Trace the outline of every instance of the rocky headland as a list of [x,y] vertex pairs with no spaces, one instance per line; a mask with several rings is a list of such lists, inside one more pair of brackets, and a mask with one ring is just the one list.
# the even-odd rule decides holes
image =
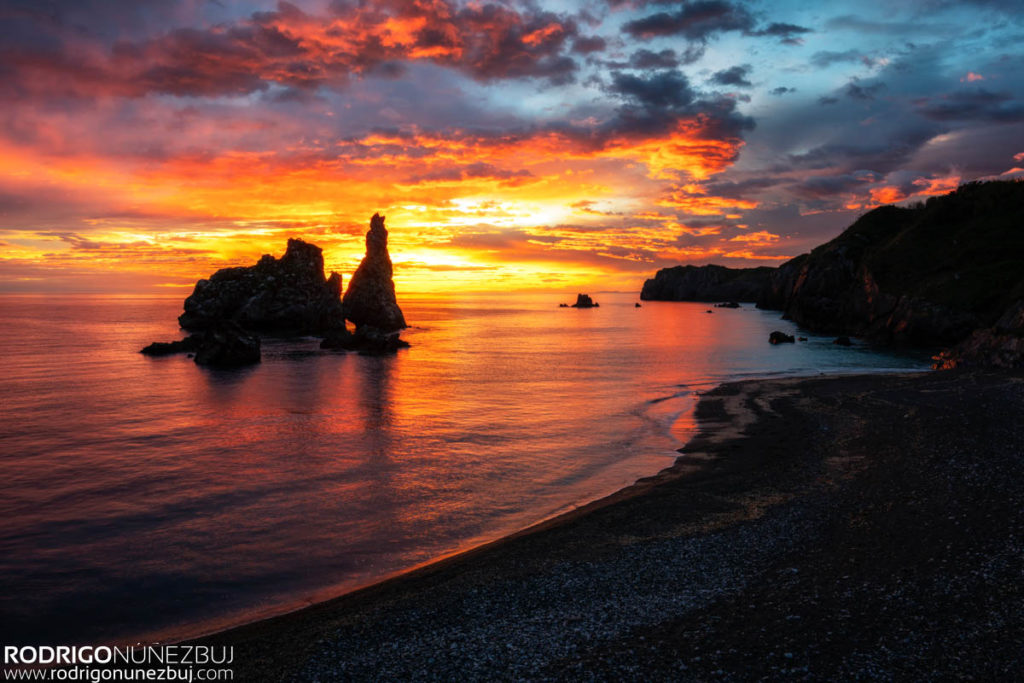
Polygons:
[[[956,191],[910,207],[884,206],[867,213],[834,239],[775,268],[733,270],[718,266],[666,268],[645,283],[641,297],[666,300],[755,299],[759,308],[783,311],[783,317],[817,333],[862,337],[875,343],[948,349],[937,357],[936,367],[976,366],[1024,367],[1024,324],[1019,313],[1024,305],[1024,181],[999,181],[961,185]],[[734,296],[716,290],[720,283],[744,282],[758,290],[754,295]]]
[[641,300],[670,301],[694,301],[709,302],[713,301],[756,302],[761,295],[774,269],[770,267],[735,269],[717,265],[696,266],[688,265],[662,269],[658,271],[653,279],[648,279],[644,284],[640,296]]
[[963,185],[952,193],[912,207],[884,206],[869,212],[833,240],[786,263],[772,274],[770,284],[758,301],[760,307],[784,311],[784,316],[809,329],[829,333],[857,335],[877,341],[897,344],[947,346],[962,342],[975,330],[992,326],[1016,302],[1024,298],[1024,182],[994,182]]

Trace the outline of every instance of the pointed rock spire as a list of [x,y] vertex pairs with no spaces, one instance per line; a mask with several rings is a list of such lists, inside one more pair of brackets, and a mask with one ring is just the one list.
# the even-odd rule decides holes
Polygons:
[[354,323],[357,327],[366,326],[374,327],[386,332],[400,330],[407,326],[402,312],[397,303],[393,279],[393,269],[387,246],[388,233],[384,225],[385,217],[375,213],[371,220],[370,228],[366,235],[366,255],[351,278],[343,299],[346,318]]

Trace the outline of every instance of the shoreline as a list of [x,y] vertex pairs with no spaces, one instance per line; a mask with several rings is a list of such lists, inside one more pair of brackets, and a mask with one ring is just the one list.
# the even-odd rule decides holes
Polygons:
[[[720,667],[707,669],[712,658],[679,650],[693,638],[673,639],[670,634],[700,632],[706,627],[706,615],[685,628],[678,623],[713,609],[754,585],[770,593],[773,589],[765,571],[798,548],[820,550],[822,529],[835,525],[829,499],[846,496],[866,478],[911,456],[887,439],[933,420],[911,404],[943,395],[951,412],[975,406],[980,395],[998,392],[1014,399],[1002,405],[1009,413],[1024,400],[1024,375],[946,371],[753,380],[727,383],[703,395],[696,409],[698,429],[672,466],[607,496],[510,535],[320,603],[189,641],[235,645],[239,680],[269,680],[387,675],[402,678],[460,674],[482,678],[501,673],[529,678],[576,676],[592,671],[606,676],[675,675],[707,677],[719,670],[741,672],[728,660],[746,657],[745,648],[717,648]],[[755,671],[771,676],[787,663],[810,672],[828,662],[832,673],[865,673],[869,668],[850,669],[848,659],[804,653],[796,662],[784,658]],[[662,643],[632,675],[620,652],[648,649],[655,642]],[[577,634],[581,628],[600,650],[587,651]],[[548,584],[562,587],[537,604],[532,596],[545,594]],[[432,614],[430,627],[417,626],[415,615]],[[823,612],[796,618],[806,624],[830,615]],[[764,619],[764,609],[748,614],[744,623]],[[715,633],[713,643],[736,640],[735,635]],[[681,576],[689,577],[684,589],[668,585]],[[920,457],[930,450],[926,438],[918,447]],[[906,527],[887,530],[896,536],[910,533]],[[896,432],[881,427],[895,421]],[[715,618],[734,618],[729,610]],[[876,491],[860,491],[870,499]]]

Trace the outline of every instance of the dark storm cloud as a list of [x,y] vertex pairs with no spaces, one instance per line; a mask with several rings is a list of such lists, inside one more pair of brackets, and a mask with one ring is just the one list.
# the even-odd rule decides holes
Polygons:
[[646,109],[678,109],[686,107],[694,101],[695,95],[686,77],[677,70],[664,70],[646,78],[630,74],[618,73],[613,74],[609,92],[622,98],[636,103]]
[[868,20],[856,15],[849,14],[835,17],[825,22],[825,28],[831,30],[845,30],[877,35],[890,35],[902,37],[919,34],[940,34],[958,31],[962,28],[951,24],[935,24],[925,21],[876,21]]
[[955,92],[937,96],[920,98],[915,103],[916,111],[926,118],[937,121],[972,121],[1015,122],[1024,121],[1024,106],[1008,92],[993,92],[980,88],[975,90]]
[[751,87],[753,84],[747,77],[753,68],[748,64],[743,65],[737,65],[724,70],[718,71],[713,74],[710,80],[718,85],[742,87]]
[[589,54],[602,51],[606,48],[606,40],[599,36],[580,36],[575,39],[572,46],[572,52],[579,54]]
[[769,36],[779,38],[783,43],[793,45],[801,44],[802,40],[799,36],[803,34],[814,32],[809,28],[787,23],[776,22],[770,24],[766,27],[749,33],[749,35],[756,36]]
[[885,84],[880,82],[873,83],[869,85],[861,85],[857,79],[852,79],[844,89],[844,92],[849,98],[861,100],[873,100],[875,95],[886,88]]
[[817,146],[804,153],[786,155],[792,169],[830,169],[845,173],[867,170],[884,174],[893,171],[905,164],[920,148],[926,142],[939,132],[933,125],[908,126],[901,130],[895,130],[886,135],[883,141],[859,144],[851,143],[833,143]]
[[864,54],[861,50],[855,49],[851,49],[840,52],[836,51],[818,51],[811,56],[810,63],[814,66],[820,68],[826,68],[837,63],[847,63],[860,62],[869,67],[873,66],[877,61]]
[[[738,181],[726,180],[718,180],[705,183],[704,187],[709,195],[733,199],[748,199],[752,195],[763,190],[778,186],[789,181],[776,175],[767,177],[754,177]],[[694,221],[689,219],[688,224],[695,225]]]
[[856,173],[814,177],[792,185],[788,188],[795,196],[808,200],[826,200],[840,195],[862,191],[871,184],[881,179],[882,175],[868,171],[864,171]]
[[779,86],[769,91],[771,95],[779,96],[791,93],[796,92],[795,88],[784,86]]
[[673,49],[664,49],[658,52],[654,52],[646,49],[640,49],[632,54],[630,58],[629,64],[632,68],[639,69],[675,68],[679,65],[680,61],[679,55]]
[[736,99],[713,94],[700,94],[693,89],[685,75],[674,68],[640,76],[618,72],[612,73],[612,82],[604,87],[608,93],[623,101],[614,118],[607,122],[602,130],[602,135],[659,135],[672,128],[679,120],[700,117],[704,124],[704,136],[720,139],[734,139],[754,127],[754,120],[736,112]]
[[721,0],[701,0],[685,3],[676,12],[663,11],[623,24],[623,31],[637,38],[677,35],[693,41],[705,41],[718,33],[729,31],[748,31],[753,29],[754,18],[746,8]]
[[[802,42],[799,36],[812,32],[812,29],[794,24],[781,22],[773,22],[759,29],[755,29],[756,21],[748,9],[740,4],[721,0],[698,0],[694,2],[685,2],[675,11],[668,10],[659,12],[623,24],[622,30],[636,38],[650,38],[662,36],[680,36],[697,43],[705,43],[716,34],[733,31],[741,31],[748,36],[777,38],[785,44],[797,45]],[[653,2],[633,6],[641,6],[670,3]]]

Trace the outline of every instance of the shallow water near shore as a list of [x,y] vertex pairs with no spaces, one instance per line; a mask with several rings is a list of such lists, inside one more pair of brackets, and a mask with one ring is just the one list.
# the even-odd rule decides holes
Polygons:
[[265,341],[262,364],[235,372],[200,369],[184,355],[153,359],[137,353],[149,341],[178,339],[179,298],[0,296],[4,372],[0,381],[0,476],[5,491],[0,500],[0,640],[6,643],[100,643],[185,637],[302,606],[453,552],[490,540],[609,493],[670,465],[692,430],[691,412],[698,392],[727,380],[766,376],[925,369],[928,357],[833,345],[829,336],[775,348],[766,342],[770,330],[797,331],[774,311],[709,309],[707,304],[647,302],[635,309],[633,294],[594,294],[601,307],[587,310],[557,308],[566,295],[472,295],[403,299],[412,348],[383,359],[320,351],[315,339]]

